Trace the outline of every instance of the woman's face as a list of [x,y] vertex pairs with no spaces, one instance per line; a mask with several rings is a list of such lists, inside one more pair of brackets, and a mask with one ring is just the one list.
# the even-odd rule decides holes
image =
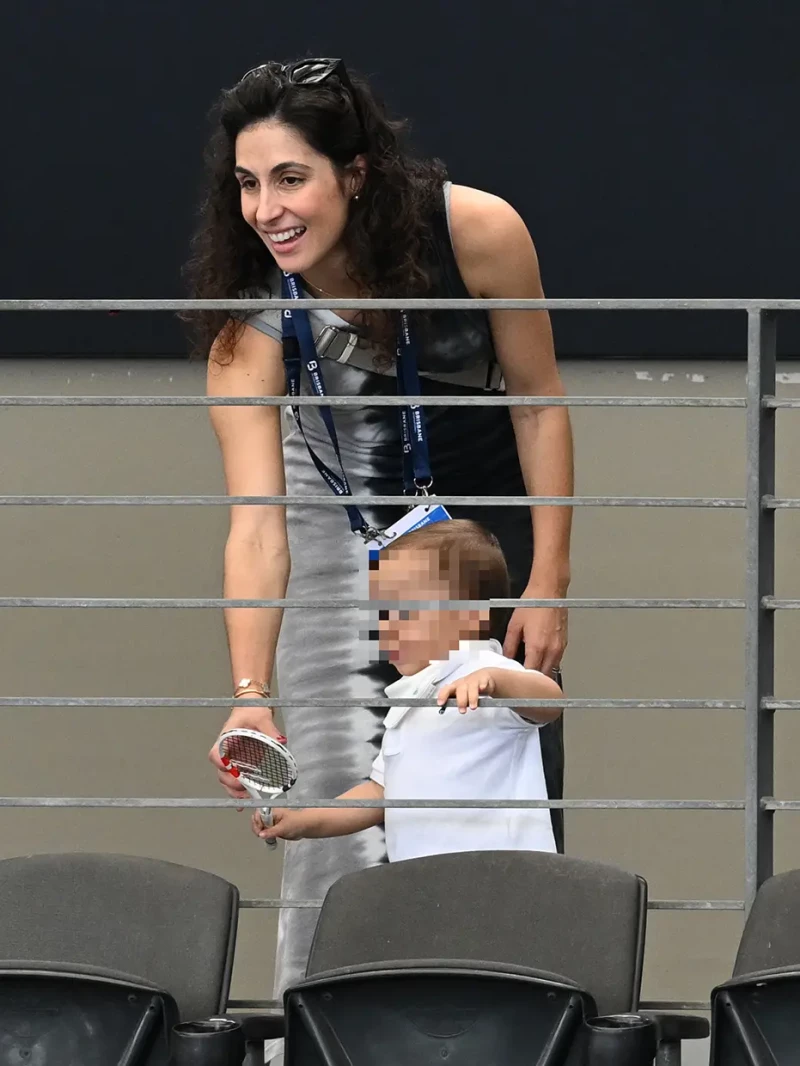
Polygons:
[[301,274],[325,260],[338,246],[347,221],[350,197],[357,191],[358,172],[342,184],[330,159],[316,152],[294,129],[275,121],[265,121],[244,130],[238,135],[235,146],[236,164],[235,172],[241,188],[241,209],[244,218],[259,236],[275,259],[280,269]]

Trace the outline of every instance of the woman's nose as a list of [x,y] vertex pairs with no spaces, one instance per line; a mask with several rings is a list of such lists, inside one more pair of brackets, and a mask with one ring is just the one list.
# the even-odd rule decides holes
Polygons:
[[270,190],[262,187],[262,191],[260,196],[256,214],[256,222],[259,227],[264,228],[274,224],[279,219],[282,212],[282,207],[277,199]]

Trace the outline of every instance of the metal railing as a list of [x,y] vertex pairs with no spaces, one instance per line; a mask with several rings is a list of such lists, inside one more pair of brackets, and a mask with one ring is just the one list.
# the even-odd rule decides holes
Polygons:
[[[721,709],[745,712],[744,797],[732,800],[569,799],[530,801],[384,801],[313,799],[300,803],[284,799],[283,807],[411,807],[607,809],[743,811],[745,824],[745,875],[743,899],[652,899],[648,908],[660,911],[748,911],[761,884],[773,870],[773,816],[776,811],[800,810],[800,800],[776,800],[773,794],[775,710],[800,710],[800,700],[774,700],[774,612],[800,609],[800,600],[775,598],[775,511],[800,508],[800,499],[775,497],[775,411],[800,407],[800,399],[776,399],[776,313],[800,310],[800,300],[668,299],[430,300],[97,300],[79,300],[0,300],[0,311],[112,311],[253,310],[297,308],[428,310],[636,310],[745,312],[747,317],[747,396],[738,397],[575,396],[547,397],[481,395],[460,396],[276,397],[130,396],[1,396],[0,406],[198,407],[248,405],[362,407],[418,403],[427,406],[519,406],[733,408],[745,410],[747,459],[746,494],[743,498],[586,496],[571,497],[481,496],[434,496],[445,505],[629,507],[744,509],[746,513],[745,597],[741,598],[582,598],[524,600],[527,606],[563,605],[578,609],[652,609],[741,610],[745,611],[745,688],[740,700],[662,699],[607,699],[518,700],[515,705],[571,708],[676,709]],[[282,607],[286,609],[376,608],[372,600],[230,600],[219,598],[141,598],[1,597],[0,608],[161,608]],[[168,496],[0,495],[0,506],[158,506],[285,505],[287,497]],[[76,797],[0,797],[0,807],[146,808],[232,808],[257,804],[216,798]],[[230,698],[2,697],[0,707],[230,707]],[[268,701],[271,706],[425,706],[424,699],[275,699]],[[244,899],[242,909],[319,908],[321,900]],[[340,507],[341,500],[323,494],[291,497],[292,504]],[[354,496],[360,505],[408,505],[407,496]],[[705,1002],[656,1002],[643,1004],[652,1009],[705,1009]],[[265,1000],[238,1000],[230,1005],[254,1008],[275,1005]],[[518,606],[520,599],[480,601],[492,607]],[[266,700],[240,700],[241,705],[265,706]],[[469,601],[445,601],[436,606],[464,606]],[[433,606],[406,602],[399,607]]]

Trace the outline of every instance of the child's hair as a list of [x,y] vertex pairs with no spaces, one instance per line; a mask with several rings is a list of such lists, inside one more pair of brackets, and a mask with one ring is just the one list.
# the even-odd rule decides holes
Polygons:
[[[386,555],[401,551],[428,551],[436,556],[439,575],[447,579],[453,599],[480,600],[510,597],[510,585],[507,563],[497,538],[478,522],[465,519],[453,519],[432,524],[403,535],[392,545],[383,550]],[[501,640],[509,614],[508,609],[499,608],[490,610],[489,634]]]

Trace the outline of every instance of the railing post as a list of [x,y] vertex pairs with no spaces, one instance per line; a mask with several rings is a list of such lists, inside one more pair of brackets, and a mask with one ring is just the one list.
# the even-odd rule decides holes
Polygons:
[[747,454],[746,527],[745,732],[745,909],[748,913],[759,887],[773,872],[773,815],[761,807],[762,798],[773,794],[774,768],[774,712],[762,708],[762,700],[774,692],[774,611],[763,607],[763,596],[774,596],[775,511],[763,507],[763,496],[775,494],[775,410],[764,406],[763,397],[774,395],[776,380],[776,314],[757,309],[748,311],[748,352],[746,434]]

